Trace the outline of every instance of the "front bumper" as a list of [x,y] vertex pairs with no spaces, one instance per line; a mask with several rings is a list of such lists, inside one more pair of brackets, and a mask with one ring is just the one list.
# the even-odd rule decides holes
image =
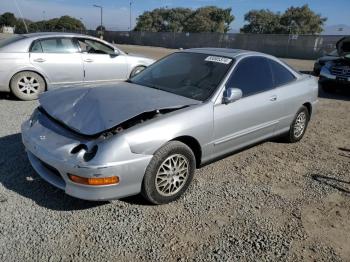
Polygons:
[[[45,180],[56,187],[64,190],[66,194],[82,199],[98,201],[116,199],[137,194],[141,191],[141,186],[145,170],[153,155],[142,155],[132,153],[126,145],[121,146],[120,151],[122,151],[123,159],[97,164],[92,162],[88,163],[78,159],[76,155],[72,155],[70,152],[72,148],[83,141],[79,140],[71,135],[66,136],[62,133],[68,132],[62,129],[60,132],[46,127],[38,122],[31,128],[29,121],[22,124],[22,140],[27,152],[29,161],[36,172]],[[83,177],[102,177],[119,176],[119,183],[115,185],[92,186],[74,183],[69,179],[68,174],[71,174]]]
[[342,85],[349,85],[350,83],[350,77],[346,77],[333,75],[327,67],[323,66],[320,73],[320,81],[321,83],[324,82],[334,83]]

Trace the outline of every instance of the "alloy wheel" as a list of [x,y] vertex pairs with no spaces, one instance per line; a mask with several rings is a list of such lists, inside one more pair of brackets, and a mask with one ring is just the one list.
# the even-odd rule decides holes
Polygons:
[[158,193],[164,196],[170,196],[174,195],[180,191],[184,186],[189,174],[189,163],[188,159],[184,156],[180,154],[173,154],[164,160],[160,166],[157,173],[155,182]]
[[307,118],[305,112],[300,112],[296,119],[294,126],[294,131],[293,129],[294,135],[297,139],[298,138],[302,135],[305,129],[306,125]]
[[21,78],[20,78],[17,84],[20,91],[25,94],[29,94],[38,93],[39,91],[40,84],[37,79],[31,76],[25,76]]

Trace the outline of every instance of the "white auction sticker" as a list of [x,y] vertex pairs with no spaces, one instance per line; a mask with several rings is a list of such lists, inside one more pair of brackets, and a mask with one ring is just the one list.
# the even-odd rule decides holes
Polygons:
[[214,62],[226,64],[228,64],[233,60],[225,57],[213,56],[208,56],[205,60],[205,61]]

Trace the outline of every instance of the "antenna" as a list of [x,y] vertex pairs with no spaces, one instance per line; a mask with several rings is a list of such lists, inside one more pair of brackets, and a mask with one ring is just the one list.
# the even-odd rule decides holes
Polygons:
[[23,23],[25,27],[27,34],[28,32],[28,28],[23,17],[23,15],[21,11],[17,2],[17,0],[14,0],[15,4],[20,15]]

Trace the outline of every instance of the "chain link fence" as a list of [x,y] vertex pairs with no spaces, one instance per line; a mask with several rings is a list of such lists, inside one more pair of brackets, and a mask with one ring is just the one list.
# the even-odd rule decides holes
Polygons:
[[[333,51],[336,47],[336,42],[344,36],[340,35],[293,35],[271,34],[244,34],[198,33],[183,33],[161,32],[108,31],[104,31],[104,39],[112,43],[161,47],[170,48],[194,48],[207,47],[230,48],[250,50],[267,53],[275,56],[285,58],[308,59],[316,59]],[[99,37],[98,33],[94,30],[81,30],[77,31],[63,30],[60,32],[71,32],[91,35]]]
[[[250,50],[262,52],[277,56],[286,58],[309,59],[315,59],[330,52],[335,49],[335,43],[344,36],[325,36],[307,35],[255,34],[231,34],[209,33],[194,33],[146,32],[105,31],[104,36],[105,40],[119,44],[125,44],[151,46],[170,48],[190,48],[209,47],[230,48]],[[95,35],[96,31],[89,31],[89,34]]]

